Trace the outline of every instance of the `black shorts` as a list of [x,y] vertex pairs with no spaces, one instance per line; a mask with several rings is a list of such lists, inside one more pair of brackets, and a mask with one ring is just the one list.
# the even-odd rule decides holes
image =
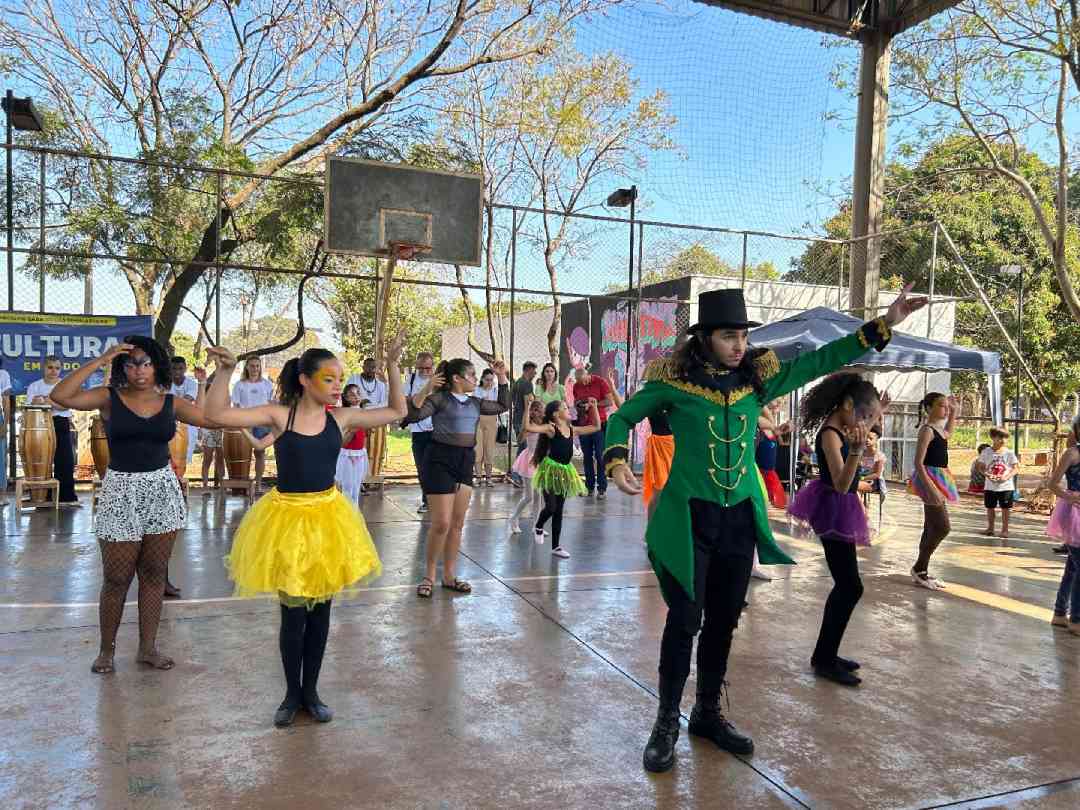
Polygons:
[[430,495],[455,494],[460,486],[473,487],[473,474],[475,462],[475,448],[455,446],[432,440],[425,450],[421,473],[424,493]]
[[1013,506],[1014,490],[998,491],[984,490],[984,504],[985,508],[990,509],[998,508],[1005,509],[1009,509]]

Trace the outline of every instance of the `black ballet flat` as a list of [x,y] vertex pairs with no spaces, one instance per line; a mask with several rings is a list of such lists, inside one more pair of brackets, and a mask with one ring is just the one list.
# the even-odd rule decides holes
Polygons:
[[837,663],[829,665],[818,665],[813,667],[813,671],[815,675],[834,682],[841,685],[852,687],[856,687],[862,682],[860,678]]
[[333,714],[329,707],[317,699],[310,702],[305,702],[304,707],[307,712],[316,722],[323,723],[329,723],[333,718]]
[[275,713],[274,718],[274,723],[275,727],[282,728],[291,726],[301,705],[288,702],[284,700]]
[[860,663],[856,661],[837,656],[836,661],[837,665],[846,670],[852,672],[859,670],[861,667]]

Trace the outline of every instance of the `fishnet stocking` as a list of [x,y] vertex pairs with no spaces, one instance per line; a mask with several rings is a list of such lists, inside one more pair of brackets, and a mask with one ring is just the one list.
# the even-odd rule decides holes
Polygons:
[[100,541],[103,569],[103,580],[99,602],[99,620],[101,636],[100,653],[92,668],[94,672],[104,673],[112,671],[116,636],[123,614],[126,596],[135,573],[139,574],[138,602],[139,606],[139,632],[140,640],[138,660],[160,668],[172,668],[172,660],[157,653],[155,645],[163,598],[166,568],[175,538],[175,532],[158,535],[148,535],[140,542],[116,542]]

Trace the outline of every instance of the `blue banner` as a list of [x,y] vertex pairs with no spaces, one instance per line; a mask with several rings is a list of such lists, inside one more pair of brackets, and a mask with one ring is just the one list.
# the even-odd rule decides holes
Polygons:
[[[52,354],[60,359],[62,366],[61,376],[65,376],[88,361],[99,356],[130,335],[152,336],[152,316],[105,316],[12,312],[0,312],[0,358],[12,381],[12,394],[24,394],[29,383],[42,378],[44,359]],[[103,384],[104,374],[104,369],[91,377],[86,387]]]

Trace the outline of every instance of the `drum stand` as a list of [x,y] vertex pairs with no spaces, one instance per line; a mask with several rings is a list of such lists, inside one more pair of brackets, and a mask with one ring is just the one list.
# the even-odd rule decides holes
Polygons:
[[255,482],[254,478],[244,479],[235,479],[227,478],[220,481],[216,494],[220,496],[227,496],[230,490],[236,489],[244,491],[246,499],[249,503],[254,500],[255,492]]
[[23,513],[35,511],[38,506],[47,505],[48,501],[38,502],[29,497],[24,502],[24,495],[29,496],[35,490],[51,490],[53,494],[52,501],[53,509],[59,511],[59,480],[54,478],[36,480],[17,478],[15,484],[15,507],[18,512]]

